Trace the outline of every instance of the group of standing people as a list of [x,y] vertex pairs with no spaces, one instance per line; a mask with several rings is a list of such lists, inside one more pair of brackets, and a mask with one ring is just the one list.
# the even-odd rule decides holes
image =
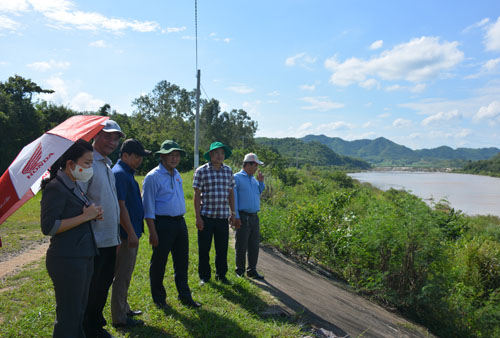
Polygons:
[[[143,312],[129,308],[127,297],[145,221],[149,231],[149,241],[153,249],[149,271],[152,300],[159,308],[168,309],[163,281],[168,255],[172,255],[178,299],[185,306],[196,308],[202,305],[193,299],[188,283],[189,241],[185,218],[186,208],[181,176],[176,168],[186,152],[174,141],[166,140],[155,154],[159,156],[159,164],[145,176],[142,195],[134,175],[145,157],[152,154],[137,139],[124,140],[120,150],[120,158],[113,167],[109,155],[114,152],[125,135],[115,121],[107,120],[106,125],[95,137],[93,144],[78,139],[50,168],[50,176],[42,181],[41,224],[43,233],[52,236],[47,254],[46,266],[54,286],[56,301],[56,316],[53,337],[113,337],[104,327],[107,323],[102,313],[112,284],[111,302],[112,324],[116,327],[131,327],[144,324],[141,320],[133,318]],[[215,279],[225,284],[231,284],[226,276],[228,269],[227,260],[229,225],[236,229],[236,276],[264,279],[256,270],[260,236],[258,213],[260,206],[260,195],[265,187],[262,172],[253,177],[261,163],[253,152],[245,156],[242,170],[234,176],[231,168],[222,162],[232,155],[230,148],[219,142],[214,142],[203,156],[208,162],[196,169],[193,180],[195,213],[198,232],[199,270],[200,286],[210,281],[211,273],[209,252],[213,238],[215,249]]]

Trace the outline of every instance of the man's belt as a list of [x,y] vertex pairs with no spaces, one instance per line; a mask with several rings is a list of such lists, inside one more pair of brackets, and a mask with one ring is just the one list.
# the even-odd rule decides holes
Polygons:
[[178,221],[182,220],[184,216],[182,215],[176,216],[160,215],[156,215],[156,218],[159,219],[169,219]]
[[242,214],[253,216],[256,216],[257,215],[257,211],[256,213],[251,213],[240,210],[238,211],[241,215]]

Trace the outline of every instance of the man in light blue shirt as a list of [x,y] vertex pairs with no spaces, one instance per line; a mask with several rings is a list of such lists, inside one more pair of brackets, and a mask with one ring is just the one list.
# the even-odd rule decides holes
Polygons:
[[154,303],[160,308],[167,309],[166,296],[166,291],[163,285],[163,280],[168,256],[171,251],[174,265],[175,282],[178,293],[178,299],[186,306],[194,308],[202,306],[192,299],[191,291],[188,285],[188,264],[189,244],[187,227],[183,216],[186,211],[184,195],[182,185],[182,179],[176,168],[179,163],[181,156],[187,154],[173,141],[167,140],[162,143],[160,150],[156,152],[161,158],[159,165],[150,171],[146,176],[143,183],[143,202],[145,218],[149,231],[149,241],[153,248],[149,271],[151,292]]
[[245,272],[246,259],[248,253],[248,265],[246,272],[248,277],[258,279],[263,279],[264,277],[258,273],[256,268],[259,254],[260,231],[259,218],[257,213],[260,211],[260,195],[265,189],[263,173],[259,172],[256,179],[254,176],[257,170],[258,166],[264,164],[253,152],[245,155],[242,170],[234,175],[235,183],[235,193],[236,219],[236,240],[235,244],[236,258],[236,272],[237,276],[242,277]]

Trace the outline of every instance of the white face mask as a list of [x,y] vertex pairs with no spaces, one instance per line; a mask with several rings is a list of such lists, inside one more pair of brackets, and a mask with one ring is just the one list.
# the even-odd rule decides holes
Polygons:
[[79,181],[86,182],[93,176],[93,167],[85,168],[81,167],[80,165],[76,164],[74,170],[71,170],[71,173],[75,179]]

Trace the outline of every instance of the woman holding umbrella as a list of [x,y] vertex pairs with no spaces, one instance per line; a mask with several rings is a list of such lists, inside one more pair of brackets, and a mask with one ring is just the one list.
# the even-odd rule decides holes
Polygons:
[[88,297],[89,287],[93,271],[93,259],[98,253],[91,224],[92,220],[102,218],[102,208],[93,204],[82,191],[76,181],[86,181],[92,177],[93,149],[91,144],[83,140],[78,140],[49,168],[50,176],[42,181],[41,218],[41,226],[43,234],[52,236],[46,257],[46,267],[53,282],[56,299],[56,319],[53,332],[53,337],[85,337],[82,324]]

